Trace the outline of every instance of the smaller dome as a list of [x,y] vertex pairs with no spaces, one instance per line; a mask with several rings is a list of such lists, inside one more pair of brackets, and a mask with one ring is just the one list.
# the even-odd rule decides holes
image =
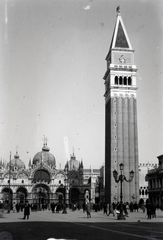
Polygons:
[[11,160],[11,169],[14,170],[15,168],[15,166],[18,170],[21,169],[25,169],[26,168],[24,162],[20,159],[19,158],[18,152],[16,152],[15,156],[14,154],[14,159]]
[[80,162],[77,160],[76,159],[75,154],[74,156],[74,152],[71,156],[70,154],[70,159],[67,164],[68,164],[68,167],[70,171],[73,170],[78,170],[79,168]]

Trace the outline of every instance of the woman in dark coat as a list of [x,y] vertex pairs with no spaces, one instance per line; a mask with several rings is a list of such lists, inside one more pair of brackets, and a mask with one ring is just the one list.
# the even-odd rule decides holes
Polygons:
[[22,219],[26,219],[26,216],[28,220],[29,219],[30,211],[30,206],[27,200],[24,207],[24,218]]
[[147,219],[151,219],[151,209],[152,211],[151,207],[151,203],[148,203],[147,206]]

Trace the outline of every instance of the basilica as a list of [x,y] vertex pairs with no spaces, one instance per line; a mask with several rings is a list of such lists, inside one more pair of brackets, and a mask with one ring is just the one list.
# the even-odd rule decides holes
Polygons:
[[65,203],[68,205],[72,204],[76,204],[81,207],[87,195],[91,201],[94,202],[96,201],[96,183],[98,178],[100,174],[100,170],[96,169],[84,169],[83,165],[83,161],[78,161],[74,153],[70,155],[70,159],[65,165],[64,169],[56,169],[56,160],[54,156],[50,151],[50,149],[47,145],[47,142],[44,142],[43,146],[41,151],[34,155],[32,162],[30,159],[27,169],[24,163],[19,157],[18,150],[14,156],[14,159],[10,159],[9,164],[2,161],[0,163],[0,201],[7,205],[19,202],[23,204],[27,199],[30,204],[36,204],[40,206],[42,204],[61,203]]

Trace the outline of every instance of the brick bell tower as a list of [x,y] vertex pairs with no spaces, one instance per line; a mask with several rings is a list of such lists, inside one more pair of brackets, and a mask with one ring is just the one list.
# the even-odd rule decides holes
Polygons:
[[136,83],[137,71],[136,65],[134,63],[134,51],[129,40],[120,12],[120,6],[117,9],[117,17],[109,52],[106,57],[107,65],[107,70],[104,77],[105,83],[105,95],[104,93],[105,101],[105,198],[106,202],[120,201],[120,182],[116,183],[113,176],[113,171],[116,170],[120,174],[119,164],[123,162],[124,166],[123,174],[129,179],[129,173],[132,169],[134,172],[134,176],[133,181],[129,183],[124,180],[122,185],[123,193],[123,202],[130,202],[134,199],[139,201],[139,190],[138,155],[138,142],[137,119],[137,97],[136,93],[137,89]]

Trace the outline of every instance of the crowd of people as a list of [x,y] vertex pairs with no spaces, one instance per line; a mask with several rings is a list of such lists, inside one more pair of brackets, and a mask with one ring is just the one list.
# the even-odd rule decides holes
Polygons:
[[123,211],[123,213],[127,218],[129,214],[129,213],[141,211],[144,213],[146,212],[147,219],[156,218],[156,209],[158,208],[162,210],[163,210],[161,207],[157,206],[149,200],[144,204],[144,203],[139,204],[136,202],[133,203],[133,202],[128,203],[128,202],[122,204],[122,207],[120,202],[115,203],[113,202],[109,204],[110,203],[104,203],[102,208],[101,205],[97,204],[95,204],[93,205],[93,209],[96,211],[101,211],[99,210],[103,209],[103,213],[107,215],[108,217],[111,213],[114,216],[118,215],[121,212],[119,211]]
[[[59,213],[60,211],[64,211],[67,207],[71,208],[72,211],[80,210],[82,206],[84,212],[86,212],[87,218],[91,218],[91,211],[95,211],[96,212],[101,211],[108,216],[112,215],[118,217],[118,215],[121,211],[127,218],[129,214],[129,213],[141,211],[143,211],[143,213],[146,213],[147,219],[156,218],[156,209],[159,208],[163,211],[163,207],[159,207],[157,206],[148,199],[146,203],[142,202],[137,203],[136,201],[128,203],[128,202],[122,204],[122,206],[120,202],[114,203],[116,202],[109,203],[99,204],[101,203],[96,203],[92,204],[90,201],[88,195],[82,205],[81,207],[80,205],[75,203],[71,203],[69,206],[61,202],[60,204],[59,202],[55,203],[53,202],[49,204],[41,204],[35,203],[29,204],[27,200],[23,205],[23,203],[17,202],[18,203],[13,202],[12,207],[9,209],[14,212],[24,212],[24,220],[27,216],[27,219],[29,219],[30,211],[35,212],[33,211],[43,210],[41,211],[47,210],[51,211],[53,213]],[[4,204],[0,201],[0,209],[5,208]]]

